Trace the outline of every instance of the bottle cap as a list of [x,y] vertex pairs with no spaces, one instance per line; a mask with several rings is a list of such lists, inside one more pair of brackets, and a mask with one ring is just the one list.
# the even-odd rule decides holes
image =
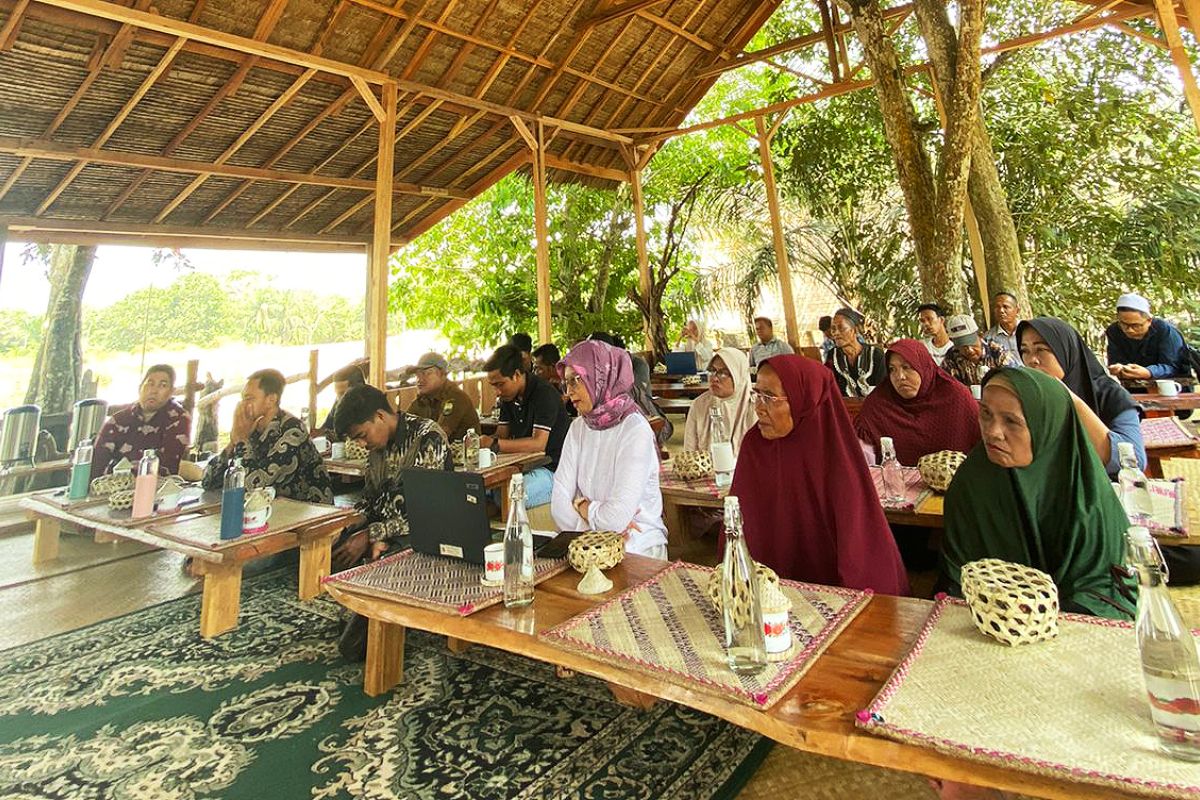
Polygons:
[[1141,526],[1130,526],[1127,531],[1127,536],[1132,542],[1141,543],[1146,543],[1151,541],[1151,535],[1147,527]]

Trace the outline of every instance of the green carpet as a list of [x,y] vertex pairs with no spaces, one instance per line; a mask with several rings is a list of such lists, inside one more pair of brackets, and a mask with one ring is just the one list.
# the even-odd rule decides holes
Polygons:
[[552,667],[480,646],[454,656],[440,637],[410,631],[406,646],[406,681],[389,695],[371,700],[361,691],[362,667],[342,662],[334,646],[342,611],[329,600],[297,601],[294,572],[283,569],[245,582],[240,628],[209,642],[198,637],[199,598],[192,596],[40,642],[0,652],[0,797],[183,800],[206,798],[600,798],[728,798],[734,796],[768,752],[769,742],[707,715],[665,702],[643,712],[618,705],[602,683],[587,678],[557,679]]

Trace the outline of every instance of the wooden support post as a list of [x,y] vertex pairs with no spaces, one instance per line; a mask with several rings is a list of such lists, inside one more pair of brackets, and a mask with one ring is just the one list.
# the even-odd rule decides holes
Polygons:
[[309,421],[308,425],[309,431],[314,430],[317,424],[317,408],[318,386],[319,381],[318,370],[319,350],[311,349],[309,356],[308,417]]
[[[647,238],[644,214],[644,202],[641,178],[641,169],[635,164],[628,173],[632,192],[632,202],[635,225],[635,239],[638,262],[639,290],[643,298],[649,298],[651,290],[651,279],[647,249]],[[655,351],[649,323],[644,320],[644,347],[649,352]]]
[[0,223],[0,280],[2,280],[4,261],[4,252],[8,238],[8,226],[4,223]]
[[389,691],[403,679],[405,627],[375,619],[368,619],[367,651],[364,669],[364,692],[371,697],[377,697]]
[[[1194,123],[1200,133],[1200,91],[1181,37],[1173,0],[1155,0],[1154,4],[1167,42],[1169,52],[1181,79],[1185,96],[1193,116]],[[1198,4],[1193,2],[1187,5],[1189,12]],[[1194,16],[1191,20],[1193,25],[1197,24]]]
[[336,530],[330,534],[300,541],[299,589],[298,595],[301,600],[308,600],[318,597],[322,591],[322,579],[328,576],[331,570],[331,552],[333,540],[337,534]]
[[548,219],[546,189],[546,143],[543,123],[539,121],[537,127],[536,146],[533,151],[534,217],[536,244],[538,331],[538,339],[540,343],[552,342],[552,329],[550,291],[550,272],[548,234]]
[[775,180],[770,150],[770,140],[763,117],[755,117],[755,125],[772,227],[773,238],[781,297],[785,317],[787,341],[794,350],[799,350],[800,345],[790,270],[779,204],[778,192]]
[[447,636],[447,647],[453,654],[460,655],[466,652],[471,646],[471,642],[449,636]]
[[240,607],[240,592],[242,576],[242,564],[230,564],[209,562],[198,559],[195,562],[199,571],[204,575],[200,627],[200,635],[205,638],[211,638],[233,629],[237,626]]
[[[187,362],[186,371],[186,380],[184,390],[184,396],[183,407],[190,417],[194,418],[196,395],[199,384],[198,379],[199,359],[192,359]],[[191,424],[194,430],[195,422],[193,418]],[[192,431],[188,431],[190,436]]]
[[60,535],[60,524],[58,520],[48,517],[38,517],[35,524],[34,543],[32,561],[35,565],[58,559]]
[[391,247],[392,205],[392,186],[394,167],[398,91],[395,83],[386,83],[382,88],[384,118],[379,125],[379,132],[372,242],[368,264],[368,301],[366,354],[370,361],[369,383],[383,389],[386,381],[386,360],[389,259]]

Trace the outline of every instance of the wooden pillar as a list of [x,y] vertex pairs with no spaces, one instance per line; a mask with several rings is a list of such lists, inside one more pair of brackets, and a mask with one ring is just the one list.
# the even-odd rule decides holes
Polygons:
[[4,260],[4,252],[8,239],[8,226],[4,223],[0,223],[0,280],[2,280]]
[[787,341],[793,349],[799,350],[800,346],[790,270],[780,211],[778,193],[774,175],[770,149],[770,139],[763,118],[759,116],[754,119],[772,227],[773,238],[782,303],[785,317]]
[[200,385],[198,381],[198,374],[199,362],[196,358],[187,362],[186,371],[186,377],[183,406],[189,415],[191,428],[189,435],[196,429],[195,408],[197,389]]
[[368,262],[368,294],[366,355],[370,361],[369,383],[380,388],[385,387],[386,361],[388,282],[388,262],[391,250],[392,199],[397,113],[397,87],[393,82],[382,86],[382,101],[383,115],[379,122],[378,153],[376,168],[376,181],[372,240]]
[[[636,163],[630,170],[629,177],[632,193],[632,204],[635,223],[635,238],[638,263],[639,291],[643,297],[649,298],[651,290],[651,280],[647,248],[647,239],[644,214],[644,202],[641,178],[642,169]],[[644,320],[644,347],[649,352],[654,352],[654,346],[649,323]]]
[[537,128],[536,145],[533,150],[534,214],[536,245],[538,327],[539,343],[547,343],[552,341],[552,329],[550,291],[550,263],[548,237],[548,219],[546,189],[545,138],[543,125],[539,119]]
[[[1155,0],[1155,6],[1167,43],[1169,52],[1182,81],[1185,97],[1189,105],[1197,131],[1200,132],[1200,91],[1182,40],[1173,0]],[[1193,11],[1200,11],[1200,3],[1191,0],[1185,4],[1193,25],[1197,24],[1196,17],[1192,16]]]
[[318,372],[319,350],[311,349],[309,356],[308,414],[309,425],[308,426],[310,432],[317,426],[317,407],[318,385],[319,381]]

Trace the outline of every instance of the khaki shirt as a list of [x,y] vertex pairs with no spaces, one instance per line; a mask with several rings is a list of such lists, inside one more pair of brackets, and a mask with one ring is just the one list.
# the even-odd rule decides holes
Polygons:
[[429,395],[419,395],[407,410],[410,414],[434,421],[443,429],[449,441],[461,440],[468,430],[474,428],[479,434],[480,426],[478,414],[471,400],[465,392],[454,383],[447,381],[439,392]]

